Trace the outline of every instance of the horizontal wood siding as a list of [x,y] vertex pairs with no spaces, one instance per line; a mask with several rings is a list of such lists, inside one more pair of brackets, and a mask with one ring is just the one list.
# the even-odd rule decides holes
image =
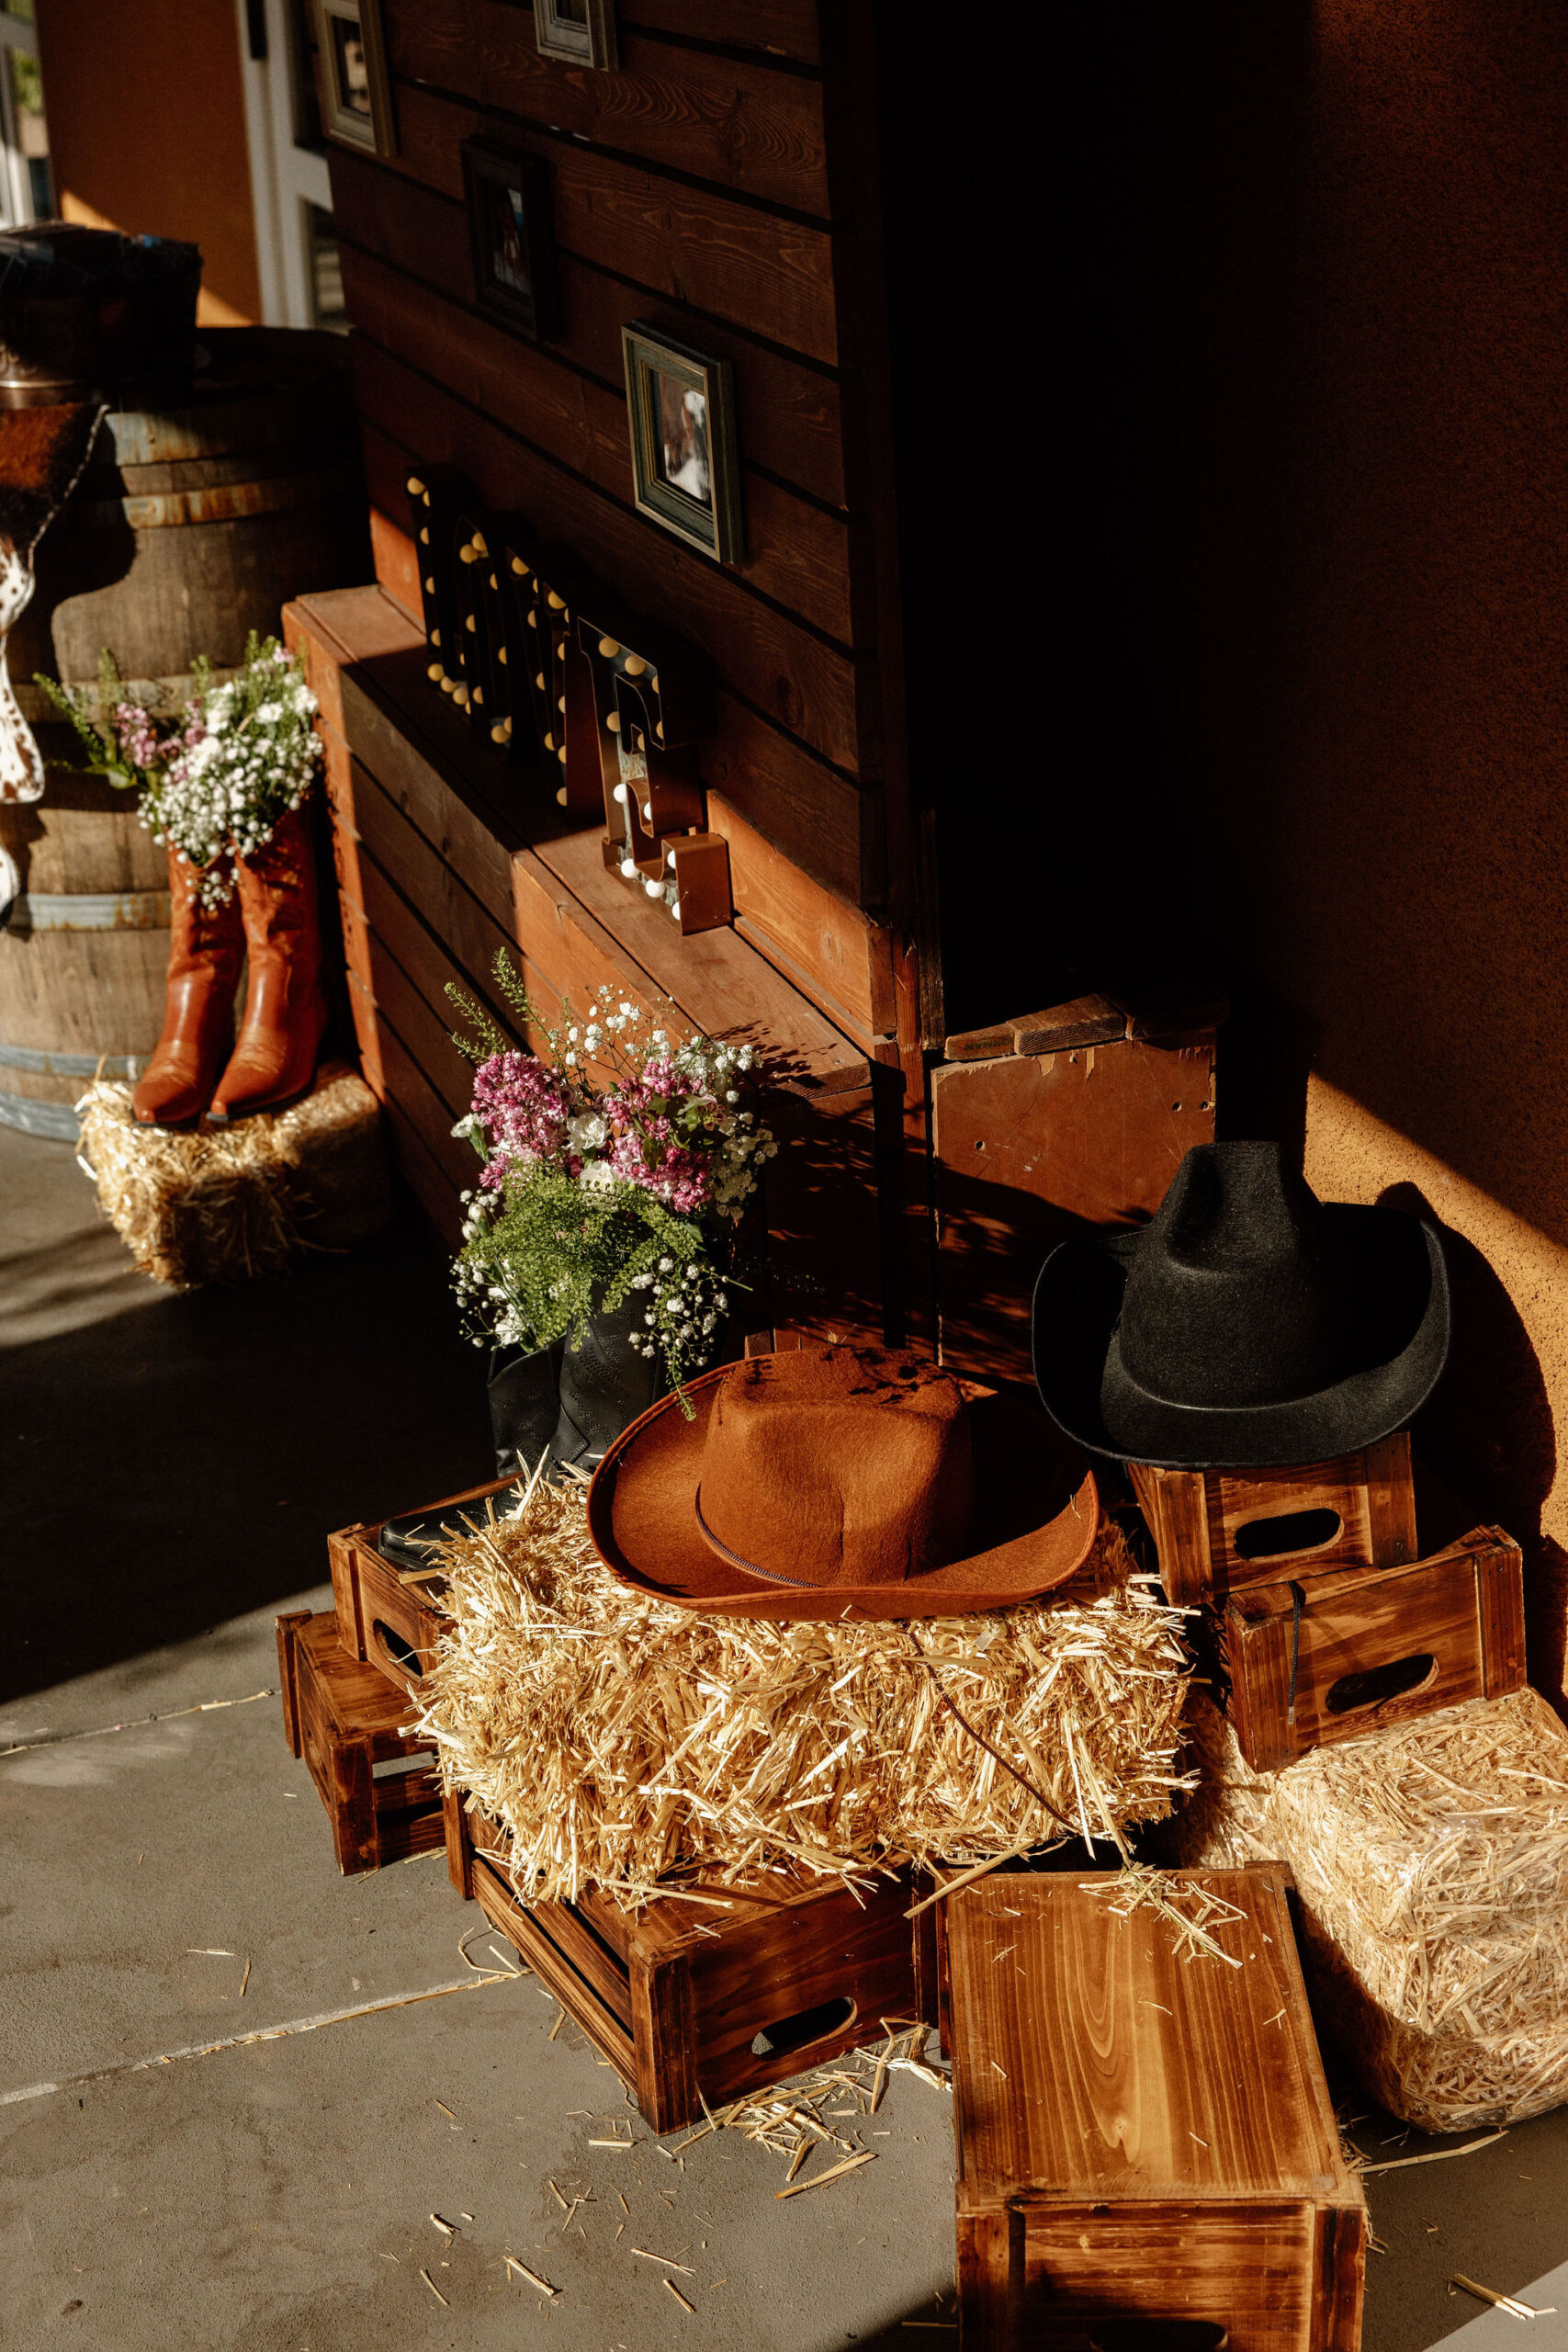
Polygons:
[[[903,1254],[900,1119],[919,1157],[921,1080],[905,943],[886,923],[908,889],[890,860],[884,714],[889,633],[874,528],[863,325],[873,231],[853,160],[845,40],[812,0],[621,0],[617,70],[600,74],[538,54],[531,7],[518,0],[382,0],[398,137],[388,159],[332,148],[333,196],[382,584],[410,612],[418,584],[405,485],[420,467],[457,467],[490,507],[518,511],[635,609],[690,641],[714,666],[715,723],[697,757],[728,853],[734,927],[687,937],[603,865],[596,831],[569,831],[535,781],[493,766],[427,680],[417,634],[367,660],[337,635],[344,675],[330,718],[357,758],[335,799],[349,958],[362,1012],[393,1038],[386,1081],[438,1169],[450,1159],[433,1132],[462,1072],[443,1059],[446,980],[494,989],[487,969],[499,939],[517,942],[531,986],[576,999],[601,982],[672,1001],[694,1025],[765,1039],[804,1089],[772,1188],[777,1250],[808,1271],[824,1224],[834,1227],[833,1299],[808,1324],[874,1328],[908,1283],[885,1259]],[[733,565],[710,562],[635,510],[621,330],[640,321],[731,364],[735,382],[745,547]],[[507,332],[475,299],[461,147],[478,134],[537,158],[547,175],[561,306],[558,331],[538,343]]]

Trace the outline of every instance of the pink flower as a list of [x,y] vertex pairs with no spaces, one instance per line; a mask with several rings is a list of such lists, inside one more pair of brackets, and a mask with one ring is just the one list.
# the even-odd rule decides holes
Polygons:
[[572,1174],[581,1163],[562,1150],[570,1105],[564,1080],[529,1055],[513,1051],[491,1057],[477,1071],[473,1091],[473,1109],[483,1126],[491,1155],[480,1175],[480,1185],[498,1189],[513,1166],[560,1157]]

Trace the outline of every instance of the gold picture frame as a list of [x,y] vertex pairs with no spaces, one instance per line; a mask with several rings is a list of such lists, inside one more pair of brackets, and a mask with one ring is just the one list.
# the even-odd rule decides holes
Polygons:
[[647,324],[631,323],[622,329],[634,476],[634,502],[638,512],[720,563],[738,563],[744,555],[744,540],[732,368],[728,361],[708,357]]
[[596,70],[615,71],[618,64],[617,31],[613,0],[533,0],[536,46],[541,55]]
[[396,131],[379,0],[312,0],[318,85],[323,130],[330,136],[362,152],[390,157],[397,153]]

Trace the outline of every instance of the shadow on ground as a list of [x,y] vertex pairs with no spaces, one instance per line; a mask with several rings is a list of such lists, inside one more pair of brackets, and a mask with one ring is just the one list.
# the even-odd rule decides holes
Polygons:
[[[381,1517],[491,1476],[481,1353],[462,1340],[443,1253],[414,1233],[347,1259],[320,1260],[285,1279],[127,1301],[128,1261],[92,1232],[11,1253],[0,1268],[11,1345],[0,1352],[0,1491],[5,1495],[8,1641],[0,1662],[0,1701],[16,1698],[195,1634],[324,1579],[324,1532],[369,1513]],[[102,1320],[76,1323],[96,1285],[108,1310]]]

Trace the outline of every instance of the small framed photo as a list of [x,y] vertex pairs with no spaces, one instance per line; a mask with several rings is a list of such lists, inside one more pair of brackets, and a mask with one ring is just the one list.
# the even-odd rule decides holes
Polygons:
[[345,143],[381,156],[396,153],[395,127],[381,17],[381,0],[313,0],[321,107],[324,131]]
[[600,70],[615,71],[619,61],[614,0],[533,0],[536,46],[541,55]]
[[532,337],[549,337],[559,324],[558,291],[550,222],[548,170],[543,160],[482,139],[465,141],[462,155],[477,302],[512,328]]
[[707,357],[644,324],[622,327],[637,510],[720,562],[739,562],[744,550],[732,372],[728,362]]

